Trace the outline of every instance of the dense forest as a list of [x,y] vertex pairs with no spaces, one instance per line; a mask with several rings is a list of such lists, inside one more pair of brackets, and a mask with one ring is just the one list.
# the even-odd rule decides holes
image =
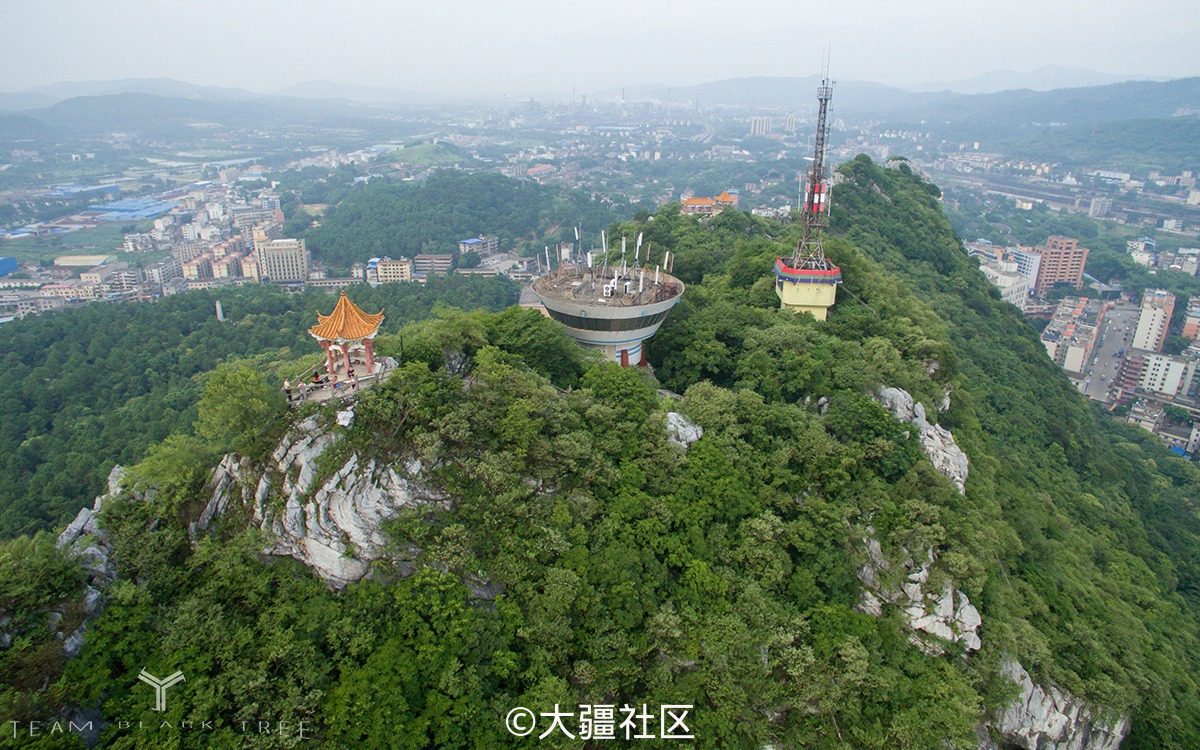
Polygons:
[[402,183],[374,180],[352,189],[339,204],[327,210],[318,224],[301,232],[315,258],[340,268],[375,257],[408,257],[420,253],[456,253],[458,240],[483,234],[498,236],[504,250],[541,249],[543,244],[573,238],[572,226],[578,224],[595,233],[613,221],[631,214],[636,209],[626,202],[605,202],[584,193],[486,173],[471,173],[443,170],[420,182]]
[[[328,312],[336,299],[321,290],[292,295],[269,287],[249,286],[215,292],[189,292],[154,303],[99,304],[26,318],[0,327],[0,364],[5,374],[5,387],[0,390],[0,539],[61,524],[99,493],[112,463],[136,463],[150,446],[191,425],[205,374],[228,358],[255,358],[282,381],[294,359],[319,352],[306,330],[316,323],[316,311]],[[438,304],[498,310],[516,302],[517,287],[505,279],[471,279],[455,276],[427,283],[351,287],[349,297],[369,310],[385,309],[384,331],[429,315]],[[227,321],[217,321],[213,301],[221,300]]]
[[1174,117],[1167,119],[1125,120],[1051,128],[1038,134],[997,144],[996,149],[1018,158],[1059,163],[1078,168],[1119,169],[1140,173],[1158,169],[1170,174],[1200,169],[1200,119],[1193,117]]
[[[227,450],[261,461],[290,420],[256,362],[227,362],[201,386],[195,419],[130,470],[129,495],[104,509],[118,576],[79,656],[64,662],[43,613],[78,596],[78,572],[55,552],[46,534],[0,545],[0,602],[20,636],[0,657],[0,715],[25,720],[68,715],[78,706],[109,719],[102,739],[110,747],[303,747],[294,729],[301,720],[321,746],[341,748],[508,747],[503,718],[511,708],[605,703],[690,704],[697,747],[976,748],[979,722],[1015,695],[997,667],[1016,657],[1040,683],[1057,685],[1133,723],[1125,748],[1191,748],[1200,745],[1200,522],[1200,469],[1170,455],[1153,437],[1096,413],[1052,363],[1017,310],[998,299],[939,211],[939,192],[898,161],[881,167],[862,156],[842,166],[828,248],[846,284],[828,322],[778,311],[770,269],[775,256],[789,251],[796,229],[730,211],[703,222],[670,206],[612,229],[672,250],[688,291],[649,347],[654,373],[617,367],[577,348],[550,319],[514,308],[498,313],[449,311],[379,338],[379,351],[403,359],[401,371],[359,399],[352,427],[334,427],[334,408],[306,412],[333,433],[328,472],[352,455],[401,471],[415,465],[447,501],[411,507],[385,526],[395,548],[368,580],[335,594],[292,559],[262,559],[263,538],[236,509],[207,534],[188,538],[213,464]],[[870,536],[890,555],[932,553],[935,579],[954,582],[982,611],[983,648],[969,656],[951,643],[940,657],[915,649],[898,609],[875,618],[856,610],[862,591],[856,574]],[[963,495],[924,458],[914,434],[871,398],[883,385],[906,388],[970,456],[970,477]],[[135,675],[143,667],[158,675],[186,673],[165,714],[154,714]],[[686,449],[668,440],[668,411],[682,412],[705,432]],[[285,720],[292,733],[245,734],[240,721]],[[27,747],[75,747],[71,734],[24,740]],[[112,717],[170,724],[158,732],[121,729]],[[541,741],[550,748],[580,745],[557,733]],[[180,722],[214,723],[206,732],[179,730]],[[671,747],[681,743],[641,739],[636,746]]]

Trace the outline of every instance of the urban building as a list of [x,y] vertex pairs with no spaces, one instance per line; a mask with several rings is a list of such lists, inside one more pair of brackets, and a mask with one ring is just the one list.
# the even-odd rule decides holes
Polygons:
[[1051,321],[1043,331],[1041,339],[1049,357],[1070,374],[1081,375],[1087,365],[1096,342],[1105,307],[1100,301],[1082,297],[1066,297],[1060,301]]
[[450,270],[453,260],[453,256],[449,254],[417,254],[413,259],[413,273],[417,275],[444,274]]
[[390,258],[382,258],[375,263],[375,274],[377,283],[408,282],[413,280],[413,261],[407,258],[403,258],[394,260]]
[[280,238],[281,234],[281,224],[269,221],[256,225],[251,232],[251,241],[252,249],[256,250],[260,247],[273,240]]
[[124,251],[128,253],[147,252],[151,252],[156,249],[156,245],[154,235],[147,233],[131,233],[124,235]]
[[1027,247],[1018,246],[1012,249],[1006,249],[1006,255],[1017,264],[1017,272],[1030,280],[1031,289],[1035,289],[1042,261],[1042,255]]
[[174,257],[169,257],[159,262],[146,266],[143,270],[145,279],[161,288],[163,284],[171,279],[182,277],[182,267],[180,262]]
[[1088,216],[1094,218],[1102,218],[1108,215],[1112,206],[1112,199],[1104,196],[1096,196],[1091,199],[1088,211]]
[[255,253],[258,257],[259,275],[262,280],[280,283],[303,282],[308,278],[310,259],[303,239],[274,239],[262,242],[255,248]]
[[183,278],[191,281],[213,279],[212,256],[206,253],[181,264]]
[[1135,349],[1154,352],[1160,351],[1165,340],[1175,301],[1175,296],[1163,289],[1145,290],[1136,330],[1131,345]]
[[213,275],[214,279],[239,278],[242,276],[242,267],[243,259],[241,255],[235,253],[214,259],[212,263]]
[[244,206],[235,206],[231,208],[233,225],[239,229],[247,230],[265,222],[276,220],[282,223],[282,218],[277,210],[266,208],[259,205],[246,205]]
[[995,260],[994,256],[980,254],[980,269],[992,284],[1000,293],[1003,300],[1023,310],[1028,299],[1031,286],[1031,282],[1029,278],[1017,271],[1017,262],[1009,260]]
[[1127,252],[1148,252],[1152,254],[1156,251],[1156,242],[1153,238],[1147,237],[1142,237],[1135,240],[1131,240],[1127,241],[1126,248]]
[[1082,277],[1089,249],[1079,247],[1077,239],[1060,236],[1050,236],[1045,244],[1034,249],[1042,256],[1035,286],[1035,294],[1040,297],[1044,297],[1048,291],[1061,284],[1069,284],[1077,289],[1082,288]]
[[252,251],[246,256],[241,259],[241,277],[255,281],[261,281],[261,276],[259,262],[257,252]]
[[488,255],[499,252],[499,238],[494,236],[481,236],[458,241],[458,249],[460,253],[474,252],[482,257]]
[[1188,302],[1185,321],[1182,333],[1184,337],[1195,341],[1200,334],[1200,297],[1191,297]]

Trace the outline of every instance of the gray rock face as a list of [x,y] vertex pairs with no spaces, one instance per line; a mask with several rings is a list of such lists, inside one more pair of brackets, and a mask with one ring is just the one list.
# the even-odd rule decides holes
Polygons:
[[902,563],[904,578],[898,587],[886,585],[883,581],[895,567],[886,557],[878,541],[871,535],[863,539],[868,558],[859,569],[858,576],[865,589],[857,609],[872,616],[882,616],[884,604],[903,608],[908,625],[914,632],[912,643],[928,654],[935,655],[946,652],[941,641],[961,643],[966,652],[976,651],[982,646],[978,631],[982,624],[982,618],[965,593],[959,591],[948,581],[939,592],[925,591],[935,557],[932,550],[927,550],[923,561],[918,562],[909,557]]
[[266,553],[292,556],[314,569],[331,587],[338,588],[367,576],[371,562],[382,557],[389,541],[380,524],[396,515],[404,507],[445,503],[445,499],[420,479],[422,468],[418,462],[399,470],[391,466],[379,466],[372,459],[361,465],[358,455],[353,455],[331,476],[314,488],[318,472],[317,459],[337,439],[335,435],[321,429],[312,417],[299,424],[274,450],[267,469],[253,486],[248,480],[250,467],[231,456],[225,456],[209,483],[212,494],[196,526],[205,531],[214,519],[226,513],[232,500],[253,504],[253,519],[271,538]]
[[703,429],[689,420],[683,414],[676,412],[668,412],[666,425],[669,441],[686,449],[703,436]]
[[880,389],[876,395],[878,402],[898,419],[917,427],[919,440],[926,455],[937,470],[951,480],[961,493],[965,495],[965,483],[968,477],[969,465],[967,456],[957,445],[951,432],[940,426],[929,423],[923,404],[915,402],[910,394],[899,388],[885,387]]
[[[980,649],[982,617],[965,594],[946,581],[940,591],[927,591],[931,568],[937,558],[930,549],[921,561],[914,561],[905,550],[903,563],[891,563],[872,534],[862,539],[868,556],[857,574],[865,589],[857,609],[873,616],[882,616],[885,605],[902,607],[913,634],[909,642],[931,656],[945,654],[945,642],[959,642],[967,654]],[[1029,750],[1116,750],[1129,729],[1129,717],[1101,721],[1097,712],[1082,700],[1056,688],[1036,685],[1019,663],[1009,660],[1003,664],[1002,673],[1016,682],[1021,690],[1020,696],[979,729],[979,750],[999,750],[989,737],[989,729],[1002,735],[1005,743]],[[896,573],[904,574],[899,585],[887,585],[886,580],[895,580]]]
[[[1101,720],[1092,709],[1079,699],[1052,686],[1045,687],[1034,684],[1028,673],[1018,662],[1010,660],[1003,664],[1001,672],[1017,683],[1021,690],[1021,695],[998,714],[991,723],[992,727],[1003,735],[1007,742],[1027,750],[1117,750],[1129,729],[1129,717],[1125,716],[1110,720]],[[982,749],[988,747],[988,741],[980,744]]]
[[[84,644],[85,631],[89,623],[101,614],[104,603],[103,590],[116,578],[116,572],[110,560],[112,551],[107,536],[99,523],[99,514],[106,500],[118,496],[121,491],[120,484],[125,475],[125,469],[117,464],[110,472],[107,480],[108,494],[97,497],[92,508],[82,507],[76,517],[58,537],[56,545],[79,563],[87,575],[88,582],[83,591],[84,622],[71,634],[56,632],[56,637],[63,641],[64,655],[71,657],[77,654]],[[57,628],[62,619],[62,612],[51,611],[50,618],[52,629]]]

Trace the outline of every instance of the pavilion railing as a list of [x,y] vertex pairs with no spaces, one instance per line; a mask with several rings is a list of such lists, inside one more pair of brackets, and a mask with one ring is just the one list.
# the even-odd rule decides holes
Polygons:
[[319,363],[307,369],[295,379],[287,380],[288,385],[282,387],[290,405],[297,406],[308,401],[327,401],[334,398],[342,400],[353,399],[362,388],[370,387],[386,379],[393,369],[384,362],[377,360],[375,372],[356,377],[352,380],[334,380],[328,375],[320,376],[326,369],[324,362]]

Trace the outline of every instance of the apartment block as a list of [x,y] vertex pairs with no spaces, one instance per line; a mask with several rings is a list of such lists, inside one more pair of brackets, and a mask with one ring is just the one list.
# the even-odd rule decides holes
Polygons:
[[1082,278],[1089,250],[1079,247],[1077,239],[1061,236],[1050,236],[1044,245],[1034,248],[1041,257],[1035,288],[1035,294],[1040,297],[1044,297],[1048,291],[1061,284],[1069,284],[1077,289],[1082,288]]
[[1163,289],[1145,291],[1137,326],[1132,342],[1132,348],[1155,352],[1160,351],[1165,340],[1175,301],[1175,296]]

